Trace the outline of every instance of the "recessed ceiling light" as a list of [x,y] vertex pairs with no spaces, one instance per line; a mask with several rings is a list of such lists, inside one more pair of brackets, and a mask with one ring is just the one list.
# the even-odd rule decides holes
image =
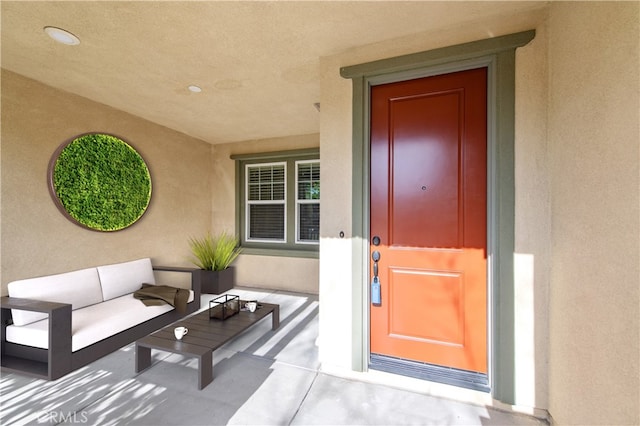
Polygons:
[[60,43],[67,45],[79,45],[80,41],[78,37],[71,33],[63,29],[58,28],[49,26],[44,27],[44,32],[50,37],[54,40]]
[[195,93],[199,93],[203,91],[202,90],[199,86],[193,85],[188,86],[188,88],[191,92]]

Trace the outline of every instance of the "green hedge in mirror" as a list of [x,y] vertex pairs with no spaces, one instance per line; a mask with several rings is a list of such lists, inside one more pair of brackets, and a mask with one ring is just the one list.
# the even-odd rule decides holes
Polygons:
[[61,150],[54,167],[52,181],[56,197],[70,217],[82,225],[91,229],[102,231],[116,231],[132,225],[144,214],[150,201],[151,193],[151,180],[149,171],[142,157],[129,145],[119,138],[105,134],[87,134],[73,140]]

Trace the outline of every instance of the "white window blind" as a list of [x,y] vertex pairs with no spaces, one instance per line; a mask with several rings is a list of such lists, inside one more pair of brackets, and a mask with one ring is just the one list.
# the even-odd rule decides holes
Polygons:
[[255,241],[286,241],[286,162],[253,165],[246,165],[246,172],[246,231],[247,239]]
[[320,162],[316,160],[309,160],[305,161],[296,161],[296,241],[304,243],[317,243],[319,239],[320,215]]

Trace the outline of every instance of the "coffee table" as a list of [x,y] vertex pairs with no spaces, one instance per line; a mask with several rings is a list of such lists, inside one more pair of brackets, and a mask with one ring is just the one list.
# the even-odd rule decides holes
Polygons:
[[[225,320],[211,319],[207,310],[182,319],[151,334],[135,342],[135,370],[138,374],[151,366],[151,349],[155,349],[198,358],[198,388],[201,390],[213,381],[212,352],[270,314],[272,315],[272,330],[279,328],[279,305],[259,302],[259,307],[255,312],[241,311]],[[187,327],[189,331],[181,340],[175,339],[174,328],[179,326]],[[240,301],[242,307],[245,301]]]

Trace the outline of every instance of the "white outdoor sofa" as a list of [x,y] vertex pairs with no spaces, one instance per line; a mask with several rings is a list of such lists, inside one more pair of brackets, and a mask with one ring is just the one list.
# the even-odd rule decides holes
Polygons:
[[153,267],[150,258],[133,261],[84,269],[65,273],[15,281],[8,284],[9,296],[1,297],[1,364],[3,370],[22,373],[50,380],[55,380],[199,309],[200,305],[200,284],[191,273],[191,287],[186,312],[179,313],[172,305],[146,306],[132,295],[145,284],[157,285],[153,271],[193,272],[194,269],[175,267]]

